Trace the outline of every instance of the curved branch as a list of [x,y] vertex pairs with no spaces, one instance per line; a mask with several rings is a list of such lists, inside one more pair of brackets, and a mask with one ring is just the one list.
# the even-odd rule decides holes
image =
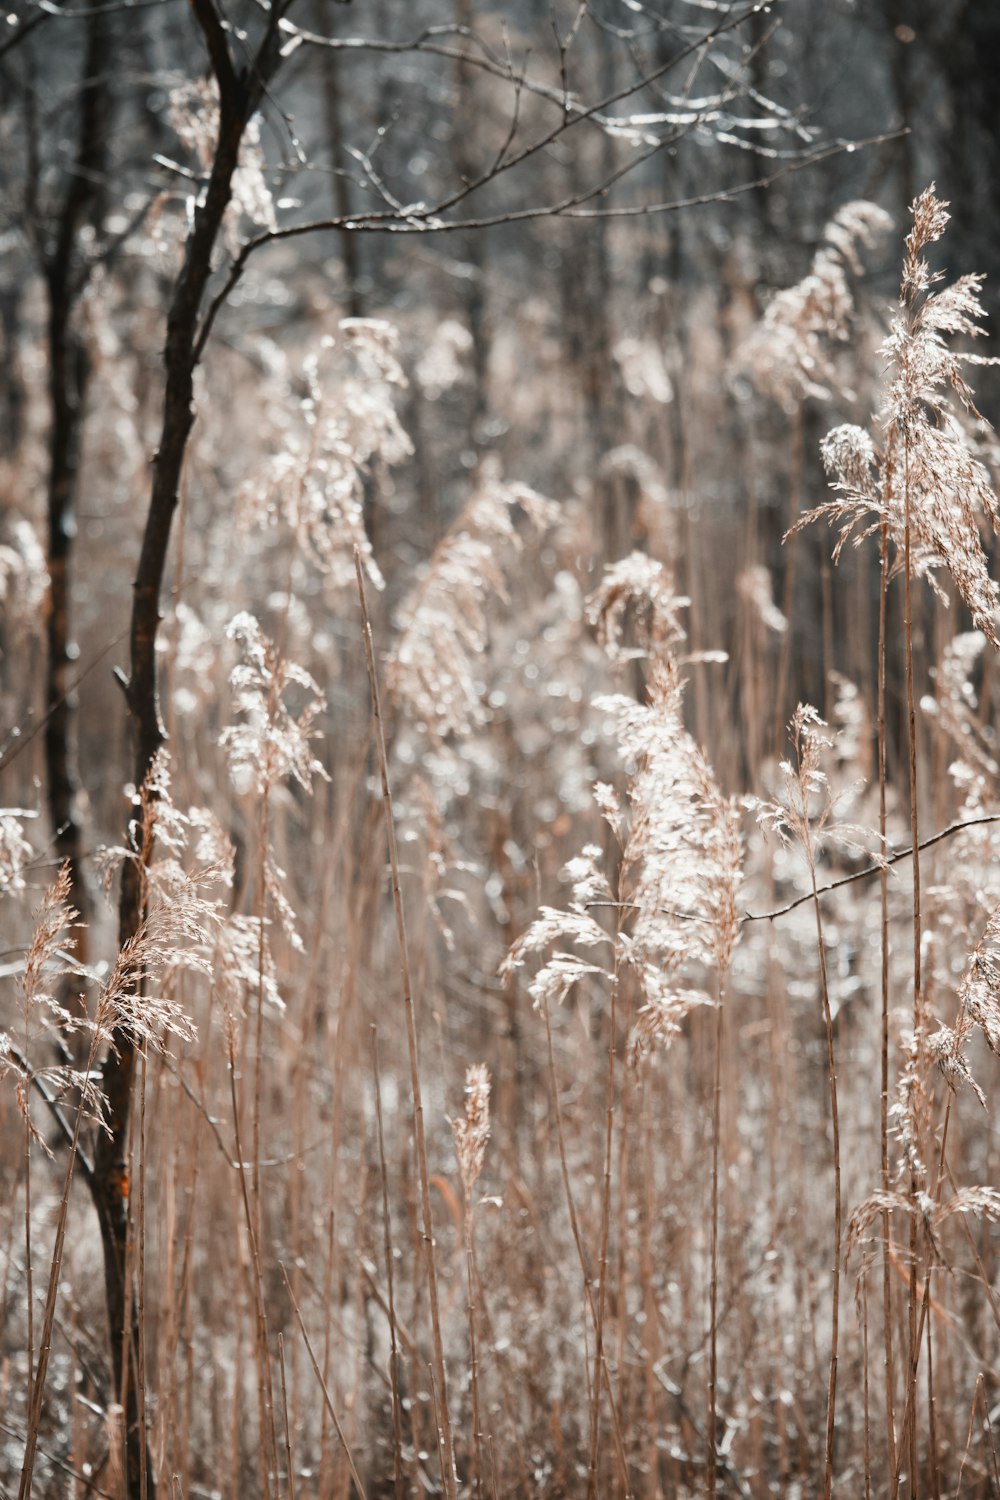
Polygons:
[[29,1085],[34,1088],[49,1110],[57,1126],[65,1144],[76,1151],[76,1158],[82,1174],[89,1185],[93,1182],[94,1172],[93,1165],[80,1142],[76,1140],[73,1128],[62,1112],[58,1100],[48,1087],[44,1079],[32,1069],[27,1058],[8,1036],[5,1048],[6,1056]]
[[[870,865],[818,888],[817,895],[821,896],[879,874],[884,866],[892,866],[913,856],[914,850],[911,846],[886,857],[884,862]],[[1000,822],[1000,812],[956,822],[935,834],[919,842],[916,852],[920,853],[958,833],[974,827],[988,825]],[[782,907],[766,913],[744,913],[740,922],[770,921],[787,914],[813,899],[811,892],[793,900]]]
[[[818,888],[815,894],[820,897],[852,884],[871,878],[881,873],[884,868],[904,861],[914,855],[912,846],[888,855],[884,861],[872,864]],[[956,834],[975,827],[990,825],[1000,822],[1000,812],[956,822],[919,843],[918,854]],[[811,891],[796,898],[779,908],[766,912],[744,912],[739,919],[741,925],[754,922],[773,921],[812,901],[815,897]],[[606,908],[632,910],[637,909],[637,903],[608,901],[592,901],[585,904],[587,910]],[[694,913],[671,911],[667,914],[685,920],[703,923],[706,919]]]
[[200,363],[218,314],[242,278],[252,254],[264,246],[310,234],[345,230],[360,233],[417,234],[459,233],[548,218],[587,219],[614,219],[658,216],[711,205],[728,203],[748,194],[768,188],[781,179],[844,153],[879,146],[898,139],[905,131],[897,130],[854,141],[836,141],[789,162],[769,173],[734,186],[663,202],[601,208],[586,208],[584,204],[607,189],[601,185],[551,203],[474,218],[439,220],[442,205],[409,211],[404,214],[377,213],[325,218],[261,233],[245,243],[231,266],[225,282],[209,305],[195,344],[196,358]]

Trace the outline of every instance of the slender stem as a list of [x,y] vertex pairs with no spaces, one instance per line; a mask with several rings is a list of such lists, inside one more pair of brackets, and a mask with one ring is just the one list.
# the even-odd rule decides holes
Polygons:
[[[591,1322],[596,1329],[596,1308],[594,1303],[592,1282],[588,1267],[573,1196],[566,1150],[565,1134],[556,1073],[551,1021],[547,999],[543,994],[540,1005],[546,1032],[547,1062],[554,1113],[561,1173],[573,1239],[577,1252],[584,1284],[585,1299]],[[607,1385],[616,1453],[626,1500],[633,1500],[626,1459],[617,1404],[606,1359],[602,1356],[600,1374]]]
[[140,1463],[139,1472],[140,1500],[147,1500],[149,1481],[149,1460],[145,1402],[147,1378],[145,1327],[145,1228],[146,1206],[146,1106],[147,1084],[147,1047],[144,1041],[139,1050],[139,1064],[137,1088],[139,1099],[138,1138],[137,1144],[138,1184],[135,1230],[136,1279],[137,1283],[136,1310],[137,1337],[135,1355],[137,1364],[136,1379],[136,1398]]
[[863,1440],[865,1491],[865,1500],[871,1500],[871,1480],[872,1476],[870,1430],[869,1369],[868,1279],[866,1269],[861,1278],[862,1316],[863,1411]]
[[[926,1315],[931,1303],[932,1278],[934,1265],[933,1255],[929,1255],[922,1292],[919,1296],[919,1320],[916,1326],[913,1353],[910,1358],[907,1379],[906,1395],[902,1420],[903,1434],[909,1433],[913,1441],[909,1461],[914,1464],[909,1481],[910,1495],[915,1493],[916,1470],[913,1455],[915,1427],[914,1419],[920,1346],[922,1342]],[[946,1103],[936,1175],[932,1198],[935,1203],[939,1201],[943,1182],[948,1173],[946,1152],[951,1109],[951,1097]],[[910,1271],[910,1286],[911,1298],[915,1298],[916,1265],[912,1264]],[[899,1470],[903,1457],[900,1453],[894,1485],[898,1488]]]
[[277,1336],[277,1342],[282,1404],[284,1445],[286,1465],[286,1483],[288,1500],[295,1500],[294,1467],[288,1409],[286,1373],[283,1336],[280,1331]]
[[440,1311],[425,1135],[416,1023],[390,784],[385,736],[369,614],[359,550],[355,546],[354,557],[363,626],[364,646],[369,678],[381,780],[383,809],[390,864],[409,1058],[422,1218],[422,1230],[428,1269],[428,1283],[434,1352],[435,1381],[437,1385],[440,1437],[444,1458],[443,1482],[446,1500],[457,1500],[457,1487]]
[[296,1319],[303,1337],[311,1364],[321,1390],[325,1404],[344,1450],[350,1472],[360,1500],[366,1500],[366,1493],[355,1463],[344,1429],[335,1408],[318,1362],[285,1266],[280,1262],[281,1271]]
[[[922,939],[916,729],[912,637],[912,597],[910,452],[907,434],[903,431],[904,479],[904,619],[911,841],[913,849],[913,1027],[918,1056],[922,1055],[923,1014],[921,968],[921,943]],[[908,1321],[910,1380],[915,1382],[919,1351],[917,1328],[917,1269],[920,1241],[917,1214],[910,1214],[910,1247],[911,1269],[908,1299]],[[917,1452],[915,1403],[910,1400],[908,1391],[909,1494],[915,1494]],[[916,1195],[917,1183],[911,1178],[911,1191]]]
[[392,1238],[388,1191],[388,1178],[385,1154],[377,1027],[372,1025],[371,1034],[376,1116],[383,1222],[384,1250],[386,1267],[388,1316],[390,1336],[390,1380],[392,1400],[394,1492],[395,1500],[403,1500],[403,1480],[402,1459],[403,1447],[400,1384],[400,1365],[395,1304]]
[[714,1500],[717,1493],[717,1369],[719,1209],[719,1166],[721,1123],[721,1084],[724,1031],[724,991],[720,980],[716,1015],[712,1126],[711,1236],[710,1307],[707,1443],[707,1476],[706,1493],[710,1500]]
[[[266,872],[269,844],[270,780],[265,780],[261,800],[258,833],[257,907],[258,923],[257,977],[254,1040],[254,1057],[250,1203],[253,1214],[254,1261],[256,1273],[260,1279],[264,1243],[261,1183],[260,1184],[263,1062],[263,1024],[267,959],[266,936],[267,910],[268,906]],[[262,1293],[258,1293],[258,1324],[259,1362],[263,1377],[261,1388],[264,1405],[265,1424],[261,1437],[267,1451],[267,1463],[275,1496],[279,1494],[278,1477],[278,1446],[267,1322]],[[275,674],[271,673],[269,713],[273,721],[275,707]],[[244,1170],[242,1150],[238,1149],[237,1156],[242,1174]]]
[[814,904],[820,971],[821,996],[827,1045],[834,1172],[834,1255],[832,1273],[831,1344],[828,1385],[824,1487],[824,1500],[830,1500],[833,1486],[833,1461],[839,1340],[840,1267],[842,1251],[842,1198],[840,1136],[836,1063],[833,1024],[829,993],[826,951],[821,910],[817,892],[815,854],[807,821],[805,826],[806,846],[814,897]]
[[588,1473],[588,1500],[595,1500],[598,1489],[598,1462],[601,1400],[604,1383],[600,1374],[604,1358],[604,1326],[607,1297],[608,1251],[610,1232],[610,1216],[614,1113],[617,1015],[620,944],[615,945],[615,970],[611,985],[608,1047],[607,1052],[606,1119],[601,1214],[601,1233],[598,1269],[598,1289],[595,1334],[595,1377],[592,1392],[590,1446]]
[[[38,1362],[31,1382],[26,1440],[17,1500],[27,1500],[32,1491],[32,1479],[41,1419],[45,1384],[51,1349],[51,1338],[59,1289],[71,1188],[83,1118],[84,1102],[82,1096],[77,1108],[56,1225],[46,1298],[39,1338]],[[93,1068],[95,1048],[93,1043],[87,1065],[88,1069]]]
[[253,1209],[242,1140],[238,1094],[236,1084],[236,1056],[230,1043],[229,1066],[230,1091],[234,1125],[234,1135],[243,1210],[253,1266],[256,1324],[256,1341],[258,1368],[258,1393],[260,1412],[261,1477],[264,1497],[274,1494],[277,1500],[273,1395],[270,1366],[268,1326],[256,1219]]
[[[24,1166],[25,1188],[24,1225],[25,1253],[25,1282],[27,1325],[27,1367],[30,1372],[34,1367],[34,1283],[31,1221],[32,1213],[31,1186],[31,1121],[26,1112],[24,1123]],[[27,1055],[27,1036],[26,1038],[25,1055]]]
[[[803,465],[804,435],[804,412],[801,401],[796,407],[792,420],[789,524],[786,532],[784,552],[786,557],[782,609],[786,620],[793,621],[799,539],[799,533],[795,528],[800,514]],[[782,755],[793,636],[795,632],[791,629],[786,629],[781,640],[775,696],[775,721],[777,728],[774,752],[777,759]]]
[[474,1235],[474,1206],[467,1201],[463,1206],[463,1225],[466,1259],[468,1302],[467,1308],[470,1340],[470,1383],[473,1429],[474,1462],[475,1466],[474,1481],[477,1500],[482,1500],[484,1470],[479,1375],[479,1357],[476,1327],[477,1308],[476,1301],[476,1288],[478,1279],[475,1256]]
[[[883,1193],[888,1194],[890,1184],[888,1134],[889,1047],[889,961],[888,870],[884,865],[880,872],[880,934],[881,938],[880,1131],[881,1184]],[[883,1327],[886,1416],[887,1462],[890,1484],[890,1500],[896,1500],[898,1489],[896,1476],[891,1261],[891,1217],[887,1209],[882,1214]],[[886,622],[889,560],[888,523],[883,521],[880,531],[880,587],[878,665],[878,737],[879,833],[884,847],[887,829],[886,784]]]

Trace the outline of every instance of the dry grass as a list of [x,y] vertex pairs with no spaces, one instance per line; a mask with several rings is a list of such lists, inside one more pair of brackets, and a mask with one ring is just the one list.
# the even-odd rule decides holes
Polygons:
[[[103,968],[75,965],[66,877],[45,888],[46,838],[34,819],[32,741],[5,752],[0,887],[6,919],[2,1116],[0,1485],[35,1495],[121,1495],[126,1392],[114,1386],[104,1324],[101,1245],[84,1181],[103,1125],[94,1064],[122,1024],[142,1043],[128,1155],[128,1276],[138,1290],[138,1330],[122,1366],[142,1398],[151,1477],[166,1496],[637,1496],[986,1496],[998,1493],[995,1064],[1000,1048],[1000,771],[992,722],[997,591],[980,527],[997,523],[988,434],[962,372],[961,343],[979,329],[978,280],[938,283],[924,262],[947,217],[932,191],[917,199],[878,420],[834,428],[823,447],[835,494],[799,522],[806,405],[832,401],[842,363],[857,358],[856,247],[880,222],[868,208],[837,217],[810,276],[731,351],[693,347],[693,389],[709,424],[711,381],[760,379],[759,410],[776,394],[797,438],[780,473],[799,560],[776,581],[761,536],[696,505],[656,475],[672,464],[637,447],[556,503],[483,464],[433,548],[397,496],[412,449],[401,414],[409,345],[378,322],[348,320],[311,351],[269,360],[259,427],[236,452],[208,387],[191,463],[171,607],[162,629],[171,742],[145,789],[148,849],[110,848],[104,870],[141,860],[149,919],[118,957],[101,917],[87,951],[109,955]],[[113,828],[123,759],[84,693],[81,759],[95,768],[94,823]],[[613,480],[630,511],[628,556],[597,555],[599,490]],[[871,547],[828,576],[805,523],[819,516]],[[781,701],[807,636],[821,658],[816,709]],[[15,541],[0,554],[10,600],[30,596],[31,550]],[[204,498],[221,477],[233,482],[241,568],[233,568],[234,524]],[[663,388],[635,396],[635,427],[657,434]],[[389,517],[373,550],[362,522],[372,494]],[[493,386],[525,399],[501,360]]]

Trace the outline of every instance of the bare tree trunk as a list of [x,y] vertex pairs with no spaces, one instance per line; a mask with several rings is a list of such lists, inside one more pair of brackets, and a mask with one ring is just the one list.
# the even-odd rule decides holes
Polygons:
[[48,803],[57,857],[70,865],[72,903],[83,918],[78,940],[80,960],[86,963],[85,943],[93,902],[83,864],[83,821],[75,739],[75,702],[68,688],[68,671],[74,656],[71,640],[72,571],[78,497],[80,452],[89,372],[87,349],[74,324],[74,312],[89,275],[86,262],[79,264],[78,247],[81,228],[99,221],[112,115],[109,68],[113,43],[109,17],[100,9],[89,14],[80,93],[79,144],[59,212],[54,241],[43,262],[48,305],[49,393],[51,416],[47,497],[49,596],[46,624],[47,640],[46,712],[44,743]]
[[[472,406],[469,417],[469,441],[472,451],[478,453],[482,445],[484,421],[489,412],[489,364],[492,335],[488,313],[488,275],[486,230],[473,231],[465,237],[463,252],[469,271],[466,281],[466,308],[472,342],[473,380]],[[477,115],[473,96],[471,68],[466,61],[456,63],[456,102],[454,114],[454,147],[456,172],[461,182],[472,182],[477,175],[475,148]],[[474,23],[474,0],[455,0],[455,25],[471,36]]]
[[[349,178],[344,168],[345,154],[342,121],[343,77],[338,51],[331,46],[320,49],[323,105],[330,153],[333,215],[345,221],[352,213],[352,197]],[[359,237],[345,226],[339,232],[346,289],[346,299],[349,315],[356,318],[365,317],[365,301],[361,286],[362,274],[359,256]],[[321,0],[314,0],[314,23],[318,31],[330,32],[329,16]]]
[[[200,318],[213,254],[230,200],[243,134],[279,61],[279,8],[273,7],[259,51],[239,72],[231,60],[226,31],[211,0],[192,0],[192,8],[204,35],[219,88],[220,112],[216,150],[204,194],[196,209],[168,312],[165,354],[165,385],[160,442],[154,462],[152,490],[134,586],[130,633],[130,675],[125,691],[134,739],[134,796],[127,840],[135,856],[123,864],[119,906],[119,942],[122,947],[136,939],[147,914],[146,862],[151,854],[153,809],[140,793],[166,737],[160,713],[155,645],[163,580],[187,447],[194,421],[193,379],[200,352],[198,345]],[[127,1151],[138,1042],[130,1026],[117,1025],[102,1070],[108,1130],[99,1136],[95,1157],[92,1188],[101,1228],[113,1369],[119,1390],[122,1384],[125,1348],[138,1349],[136,1300],[125,1276],[128,1229]],[[140,1425],[136,1386],[143,1373],[137,1369],[127,1388],[126,1482],[129,1500],[140,1500],[144,1487],[143,1467],[144,1437]],[[152,1496],[151,1477],[146,1466],[145,1495]]]

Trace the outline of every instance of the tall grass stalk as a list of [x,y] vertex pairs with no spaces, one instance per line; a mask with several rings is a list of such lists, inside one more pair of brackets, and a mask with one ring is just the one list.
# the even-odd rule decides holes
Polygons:
[[720,981],[715,1018],[713,1070],[711,1199],[709,1363],[707,1395],[706,1454],[706,1492],[710,1500],[715,1500],[717,1493],[717,1471],[718,1461],[717,1428],[718,1333],[719,1205],[720,1201],[719,1182],[724,1024],[723,988]]
[[323,1399],[343,1448],[351,1476],[360,1500],[367,1500],[366,1491],[357,1469],[350,1444],[325,1381],[290,1281],[285,1265],[281,1262],[280,1267],[289,1299],[305,1344],[311,1365],[322,1393]]
[[[909,438],[905,425],[903,431],[904,568],[904,641],[910,820],[912,855],[913,1013],[914,1036],[919,1050],[924,1033],[921,973],[922,942],[916,716],[913,676],[912,614],[912,536]],[[917,1322],[917,1288],[921,1238],[917,1215],[911,1215],[909,1233],[910,1268],[908,1290],[908,1356],[909,1374],[904,1432],[908,1445],[909,1465],[908,1488],[911,1496],[916,1495],[917,1475],[916,1381],[919,1358]],[[919,1184],[911,1174],[911,1192],[915,1198]]]
[[[548,1077],[555,1118],[558,1150],[562,1183],[574,1242],[583,1280],[585,1304],[585,1321],[596,1333],[598,1318],[593,1291],[593,1283],[578,1218],[566,1148],[566,1137],[555,1062],[551,1019],[547,997],[543,992],[538,1001],[545,1028]],[[616,1458],[626,1500],[633,1500],[615,1389],[603,1350],[597,1372],[607,1387]],[[594,1400],[588,1372],[588,1392],[590,1403]]]
[[[857,543],[878,530],[882,539],[879,662],[879,765],[881,833],[885,833],[885,596],[890,571],[902,572],[907,771],[912,869],[912,1037],[901,1099],[899,1129],[908,1186],[909,1272],[906,1321],[907,1377],[905,1416],[897,1440],[906,1454],[908,1493],[916,1494],[918,1454],[916,1384],[925,1307],[918,1306],[919,1277],[925,1251],[930,1274],[935,1254],[924,1228],[927,1193],[924,1140],[927,1124],[921,1101],[929,1060],[923,969],[923,922],[914,643],[915,582],[939,569],[946,571],[983,636],[996,647],[1000,589],[990,574],[978,527],[983,515],[1000,531],[1000,505],[966,428],[970,418],[983,426],[961,368],[962,357],[950,348],[946,337],[981,333],[980,277],[966,276],[937,291],[941,276],[931,272],[924,253],[943,233],[950,217],[931,186],[913,202],[896,316],[883,347],[890,369],[881,423],[884,450],[879,458],[866,431],[848,426],[833,430],[823,442],[824,459],[840,497],[812,511],[802,524],[821,515],[841,529],[834,557],[851,537]],[[891,1255],[886,1122],[888,954],[885,886],[882,895],[883,998],[881,1168],[882,1222],[886,1256]],[[891,1296],[884,1268],[888,1427],[892,1498],[898,1491],[901,1457],[892,1465]],[[956,1043],[942,1061],[962,1074]],[[890,537],[897,553],[893,570],[887,566]],[[931,1469],[937,1465],[932,1437]]]
[[820,978],[821,997],[826,1038],[834,1178],[834,1237],[832,1267],[831,1324],[831,1348],[829,1366],[825,1449],[824,1500],[830,1500],[833,1488],[836,1409],[839,1339],[840,1283],[843,1237],[843,1212],[841,1172],[840,1125],[837,1086],[837,1068],[827,966],[827,951],[823,928],[822,914],[817,887],[816,859],[807,819],[806,824],[806,851],[812,888]]
[[[890,948],[888,902],[888,866],[883,864],[879,873],[880,899],[880,994],[881,1008],[879,1045],[880,1065],[880,1177],[882,1191],[888,1203],[890,1176],[888,1120],[889,1096],[889,1042]],[[880,528],[879,617],[877,672],[877,742],[880,840],[885,848],[887,837],[886,714],[886,625],[889,563],[889,527],[884,520]],[[887,1469],[890,1480],[890,1500],[895,1500],[897,1492],[893,1346],[893,1316],[891,1270],[892,1242],[891,1216],[887,1207],[882,1210],[882,1290]]]
[[482,1411],[480,1394],[479,1339],[477,1330],[478,1278],[475,1249],[475,1193],[483,1165],[485,1150],[490,1135],[490,1079],[485,1065],[477,1064],[468,1069],[466,1075],[466,1104],[464,1117],[451,1121],[462,1186],[462,1230],[466,1267],[467,1311],[470,1347],[469,1371],[473,1436],[473,1483],[478,1500],[482,1500],[485,1473]]
[[258,1374],[259,1434],[258,1448],[262,1494],[278,1496],[273,1392],[269,1346],[268,1320],[263,1281],[262,1252],[258,1236],[258,1218],[253,1204],[252,1181],[248,1183],[248,1167],[252,1173],[252,1163],[247,1162],[245,1155],[237,1081],[237,1058],[234,1031],[231,1027],[228,1064],[236,1157],[244,1224],[250,1253],[255,1322],[255,1360]]
[[[70,1196],[77,1160],[84,1114],[84,1102],[82,1097],[77,1107],[57,1215],[46,1296],[38,1339],[38,1356],[31,1384],[27,1431],[17,1500],[27,1500],[32,1492],[35,1459],[41,1422],[46,1378],[51,1354],[51,1346],[65,1245]],[[88,1071],[94,1065],[96,1051],[93,1047],[88,1062]]]
[[420,1075],[417,1033],[404,911],[400,881],[394,815],[389,781],[388,760],[371,628],[360,551],[355,547],[354,560],[362,619],[363,637],[375,728],[375,742],[380,773],[385,830],[388,847],[397,937],[399,949],[420,1193],[422,1222],[421,1227],[427,1266],[434,1359],[434,1375],[437,1391],[437,1417],[443,1460],[442,1482],[446,1500],[457,1500],[457,1483],[441,1320]]
[[589,1459],[588,1470],[588,1500],[595,1500],[599,1485],[598,1463],[601,1407],[605,1382],[601,1375],[605,1362],[605,1316],[606,1312],[611,1212],[615,1098],[619,987],[621,978],[619,961],[620,945],[615,943],[615,965],[610,984],[609,999],[604,1147],[602,1183],[597,1299],[595,1329],[594,1374],[591,1396]]
[[393,1483],[395,1500],[402,1500],[404,1487],[400,1364],[395,1301],[394,1257],[384,1136],[381,1079],[380,1073],[377,1026],[371,1026],[371,1047],[381,1196],[383,1243],[386,1271],[387,1307],[390,1341],[390,1363],[389,1367],[392,1410],[393,1448]]

